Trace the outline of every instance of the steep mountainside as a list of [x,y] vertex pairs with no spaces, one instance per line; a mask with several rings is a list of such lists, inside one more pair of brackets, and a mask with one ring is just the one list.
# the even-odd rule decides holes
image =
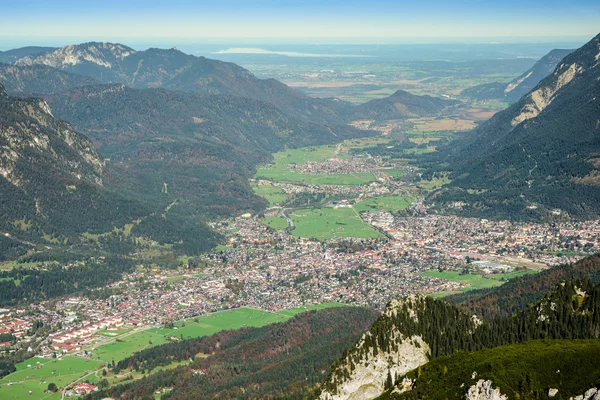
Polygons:
[[209,337],[181,341],[144,350],[118,363],[113,371],[123,373],[127,370],[144,370],[150,374],[158,367],[194,357],[192,364],[173,370],[161,371],[139,381],[114,387],[91,395],[87,399],[116,398],[145,398],[164,388],[173,388],[169,395],[171,399],[209,398],[220,399],[272,399],[279,398],[298,399],[305,398],[312,393],[334,360],[340,356],[344,348],[355,342],[377,317],[377,313],[371,309],[343,307],[303,313],[284,323],[273,324],[260,328],[246,328],[239,330],[222,332]]
[[473,214],[519,218],[537,218],[547,215],[556,208],[578,217],[591,217],[600,214],[600,121],[600,34],[584,46],[565,57],[552,74],[546,78],[531,92],[506,110],[497,114],[481,126],[453,144],[451,148],[432,158],[431,170],[452,169],[453,184],[438,200],[461,201],[465,202],[464,211]]
[[[219,95],[203,95],[157,89],[134,89],[119,85],[80,88],[47,98],[57,115],[72,122],[75,127],[98,143],[101,152],[110,158],[115,172],[110,182],[123,190],[165,206],[177,199],[178,203],[173,212],[184,209],[188,212],[201,212],[207,215],[228,215],[233,212],[250,211],[255,212],[263,206],[263,200],[253,195],[247,181],[256,166],[270,159],[270,153],[289,147],[324,144],[365,135],[365,133],[348,126],[328,126],[310,123],[288,116],[272,105],[251,99]],[[164,183],[168,186],[168,194],[162,193]]]
[[574,50],[554,49],[546,55],[536,62],[536,64],[524,73],[508,83],[496,82],[475,86],[464,90],[460,95],[479,100],[484,100],[501,99],[511,103],[518,101],[524,95],[528,93],[543,79],[552,73],[561,60]]
[[22,58],[30,56],[35,56],[47,52],[55,50],[57,48],[49,47],[28,46],[28,47],[19,48],[5,51],[0,51],[0,63],[13,63]]
[[[489,321],[464,313],[454,306],[444,301],[421,296],[415,296],[391,302],[384,313],[364,336],[334,366],[322,386],[321,399],[371,399],[397,385],[407,390],[414,389],[412,382],[404,380],[407,372],[418,368],[435,358],[463,351],[477,351],[489,348],[541,339],[597,339],[600,334],[600,286],[595,286],[589,281],[560,283],[554,291],[541,301],[510,317]],[[596,382],[585,382],[586,386],[577,389],[583,391],[592,386]],[[573,365],[565,365],[566,368],[577,368]]]
[[438,98],[426,95],[422,96],[414,95],[402,90],[398,90],[391,96],[381,99],[372,100],[364,104],[355,107],[348,112],[349,118],[353,120],[363,119],[386,120],[402,119],[407,118],[434,116],[440,113],[443,109],[459,103],[458,101]]
[[63,92],[76,87],[98,84],[99,82],[90,77],[64,72],[48,66],[42,65],[20,66],[9,64],[0,64],[0,84],[3,84],[6,90],[9,94],[22,96],[27,95],[43,95]]
[[67,46],[41,55],[24,57],[16,61],[17,65],[29,65],[40,64],[53,67],[63,71],[89,76],[104,83],[121,83],[138,88],[154,88],[161,87],[176,90],[209,94],[223,94],[250,98],[270,103],[290,115],[316,122],[339,122],[343,119],[341,113],[349,106],[344,103],[311,98],[273,79],[261,80],[245,69],[235,64],[185,54],[175,49],[163,50],[154,48],[143,51],[136,51],[121,44],[91,42],[83,44]]
[[104,161],[99,156],[90,140],[79,134],[68,124],[55,118],[45,101],[38,99],[16,99],[8,96],[0,84],[0,213],[3,217],[0,223],[0,231],[12,241],[3,244],[17,254],[30,247],[28,240],[36,241],[45,235],[51,236],[56,232],[60,232],[60,237],[72,238],[85,231],[94,232],[110,230],[117,224],[127,222],[143,213],[144,209],[103,188]]

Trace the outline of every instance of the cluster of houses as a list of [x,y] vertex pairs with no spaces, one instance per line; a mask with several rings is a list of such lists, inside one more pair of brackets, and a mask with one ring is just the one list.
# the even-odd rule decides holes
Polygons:
[[53,338],[52,341],[52,345],[55,349],[59,349],[65,352],[79,349],[81,344],[89,342],[94,334],[99,330],[104,329],[116,329],[124,324],[123,318],[120,316],[114,316],[75,330],[67,332]]

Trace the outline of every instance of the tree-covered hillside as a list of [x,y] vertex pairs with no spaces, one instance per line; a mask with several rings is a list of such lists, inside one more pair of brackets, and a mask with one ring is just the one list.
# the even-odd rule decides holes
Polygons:
[[106,188],[103,178],[105,165],[90,140],[79,134],[68,124],[54,118],[47,104],[41,99],[17,99],[6,95],[0,84],[0,216],[0,231],[8,238],[2,241],[1,257],[6,258],[25,253],[33,244],[41,241],[50,244],[55,239],[58,243],[75,240],[84,232],[105,232],[146,214],[148,209],[136,202]]
[[404,393],[400,393],[390,390],[381,395],[377,400],[398,399],[440,399],[457,400],[466,398],[469,391],[478,392],[471,388],[481,381],[491,381],[491,387],[510,399],[548,399],[552,389],[557,390],[554,399],[567,399],[582,395],[591,389],[597,388],[600,383],[600,340],[548,340],[532,341],[521,344],[503,346],[471,353],[462,352],[436,359],[409,373],[402,379],[412,380],[412,389]]
[[[376,312],[370,309],[351,307],[335,308],[305,312],[284,323],[271,324],[261,328],[245,328],[234,331],[224,331],[208,337],[180,341],[147,349],[117,363],[114,367],[114,371],[125,372],[129,369],[146,372],[151,375],[136,382],[121,385],[89,395],[88,400],[110,397],[122,399],[136,399],[153,396],[155,392],[167,388],[173,388],[165,395],[170,399],[206,398],[225,399],[305,398],[312,393],[333,361],[366,330],[377,316]],[[189,359],[193,360],[190,365],[152,374],[157,367]]]
[[352,120],[356,120],[363,119],[380,121],[422,117],[436,116],[443,110],[460,102],[457,101],[433,97],[428,95],[420,96],[412,94],[402,90],[397,90],[395,93],[388,97],[372,100],[366,103],[356,106],[348,111],[348,117]]
[[529,305],[540,300],[560,282],[589,278],[596,284],[600,283],[600,256],[595,255],[583,259],[575,263],[555,266],[536,274],[526,275],[514,278],[502,285],[494,288],[480,289],[454,295],[444,298],[450,302],[456,304],[468,314],[474,314],[487,319],[494,319],[500,317],[506,317],[524,309]]
[[[539,302],[509,316],[490,320],[482,320],[445,301],[421,296],[411,297],[390,303],[385,311],[355,346],[350,348],[341,359],[337,361],[322,387],[320,399],[345,399],[350,390],[362,390],[367,393],[363,388],[370,386],[380,392],[402,382],[403,373],[425,364],[429,360],[459,352],[469,352],[542,339],[599,339],[600,332],[600,285],[596,286],[589,280],[561,282]],[[427,358],[415,357],[415,353],[421,353]]]

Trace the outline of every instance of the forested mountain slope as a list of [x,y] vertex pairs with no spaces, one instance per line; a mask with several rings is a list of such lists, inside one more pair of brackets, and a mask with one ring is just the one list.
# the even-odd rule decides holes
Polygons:
[[315,122],[342,122],[341,112],[348,106],[343,103],[311,98],[273,79],[260,80],[247,70],[235,64],[185,54],[175,49],[166,50],[153,48],[143,51],[137,51],[122,44],[91,42],[77,45],[72,45],[37,55],[23,57],[16,61],[16,65],[45,65],[64,71],[91,77],[103,83],[121,83],[137,88],[153,88],[160,87],[176,90],[194,92],[205,94],[223,94],[250,98],[270,103],[289,115]]
[[[377,400],[398,399],[498,400],[517,399],[547,399],[552,397],[562,399],[576,398],[590,400],[596,399],[598,394],[597,383],[600,378],[600,366],[597,361],[600,357],[600,340],[546,340],[532,341],[521,344],[502,346],[470,353],[461,352],[448,356],[438,358],[407,374],[397,388],[390,389],[380,396]],[[412,389],[402,393],[403,389]]]
[[385,98],[372,100],[366,103],[357,106],[348,111],[349,119],[355,120],[360,119],[389,120],[420,117],[436,116],[443,110],[451,106],[460,103],[457,101],[438,98],[426,95],[422,96],[414,95],[403,90],[399,90],[390,96]]
[[245,328],[234,331],[224,331],[208,337],[187,340],[159,346],[145,350],[117,363],[114,370],[122,373],[128,369],[143,370],[150,374],[158,367],[182,360],[195,359],[189,366],[159,372],[139,381],[114,387],[88,396],[88,400],[109,397],[124,399],[136,399],[152,396],[158,390],[170,388],[169,399],[211,398],[226,399],[305,398],[312,393],[334,360],[370,326],[377,316],[375,310],[352,307],[342,307],[302,313],[287,322],[268,325],[261,328]]
[[20,59],[24,57],[37,55],[51,51],[56,50],[56,48],[52,47],[30,46],[19,48],[4,51],[0,51],[0,63],[13,63]]
[[574,217],[588,218],[600,215],[600,122],[600,34],[581,48],[566,56],[552,74],[540,82],[538,86],[514,105],[496,115],[437,155],[430,158],[429,173],[446,169],[451,171],[452,182],[436,200],[442,202],[464,201],[463,213],[496,217],[525,218],[542,218],[565,212]]
[[[509,317],[487,321],[465,313],[445,301],[421,296],[415,296],[391,302],[382,316],[376,321],[368,332],[333,366],[332,371],[324,383],[320,399],[371,399],[396,384],[402,385],[403,378],[408,372],[428,363],[431,359],[463,351],[477,351],[488,348],[540,339],[597,339],[600,334],[600,286],[595,286],[588,280],[577,282],[563,282],[541,301]],[[577,368],[571,364],[568,368]]]
[[55,119],[46,102],[40,99],[17,99],[7,95],[4,89],[0,84],[0,213],[3,217],[0,223],[3,249],[0,253],[5,258],[23,253],[30,247],[29,240],[36,241],[45,235],[50,238],[55,234],[62,239],[73,238],[84,232],[101,232],[112,229],[115,225],[123,224],[144,214],[148,211],[138,204],[106,189],[103,178],[105,164],[89,139],[81,135],[66,122]]
[[98,84],[97,80],[87,76],[69,73],[44,65],[20,66],[9,64],[0,64],[0,84],[3,84],[6,90],[9,94],[23,96],[35,95],[37,96],[63,92],[77,87]]
[[[246,98],[221,95],[204,95],[157,89],[134,89],[121,85],[82,87],[59,95],[48,96],[47,100],[57,115],[72,122],[75,127],[95,141],[103,154],[110,158],[114,173],[109,182],[122,190],[165,207],[176,199],[178,205],[171,212],[200,213],[212,217],[247,211],[256,212],[264,206],[263,200],[252,193],[247,181],[258,164],[270,161],[271,153],[290,147],[325,144],[370,134],[348,126],[315,124],[288,116],[270,104]],[[165,183],[168,187],[168,193],[161,193]]]

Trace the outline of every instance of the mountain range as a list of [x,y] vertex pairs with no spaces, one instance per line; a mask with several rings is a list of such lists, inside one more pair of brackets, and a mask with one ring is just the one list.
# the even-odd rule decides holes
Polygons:
[[460,95],[478,100],[503,100],[509,103],[514,103],[534,88],[539,82],[552,73],[561,60],[574,50],[554,49],[539,60],[532,67],[522,74],[508,83],[496,82],[474,86],[462,91]]
[[600,126],[598,118],[600,112],[600,35],[564,58],[552,73],[540,82],[536,87],[507,109],[498,113],[474,130],[455,141],[430,159],[430,174],[440,173],[444,169],[449,170],[452,183],[435,196],[440,203],[462,201],[462,212],[473,215],[520,218],[538,218],[559,217],[565,212],[572,216],[586,219],[600,214],[600,160],[598,153],[600,146]]
[[233,63],[226,62],[188,55],[176,49],[160,49],[152,48],[141,52],[120,44],[91,42],[83,44],[67,46],[39,54],[20,58],[15,61],[16,66],[43,65],[68,73],[90,77],[101,83],[120,83],[135,88],[160,88],[207,94],[222,94],[250,98],[270,103],[289,115],[309,119],[313,122],[340,122],[343,118],[340,113],[345,107],[330,101],[310,98],[273,79],[260,80],[247,70]]
[[[288,148],[333,143],[374,133],[355,129],[347,123],[354,119],[399,119],[417,116],[432,116],[456,102],[399,91],[388,98],[356,107],[341,101],[311,98],[273,79],[261,80],[243,68],[234,64],[185,54],[175,48],[138,51],[121,44],[91,42],[59,48],[25,48],[3,53],[5,64],[0,64],[0,82],[12,96],[42,98],[52,116],[69,122],[79,136],[89,137],[97,149],[103,168],[98,173],[97,193],[111,193],[130,202],[119,207],[119,217],[106,219],[99,225],[80,224],[64,231],[64,221],[46,220],[48,225],[37,230],[38,238],[14,227],[6,232],[29,242],[38,242],[40,237],[75,246],[80,238],[115,231],[120,242],[126,225],[134,224],[131,233],[165,244],[170,243],[191,254],[208,249],[217,240],[202,221],[243,212],[259,212],[265,205],[264,200],[254,195],[247,181],[257,166],[270,160],[272,153]],[[20,220],[36,220],[34,213],[24,212]],[[9,97],[8,102],[18,101],[15,97]]]

